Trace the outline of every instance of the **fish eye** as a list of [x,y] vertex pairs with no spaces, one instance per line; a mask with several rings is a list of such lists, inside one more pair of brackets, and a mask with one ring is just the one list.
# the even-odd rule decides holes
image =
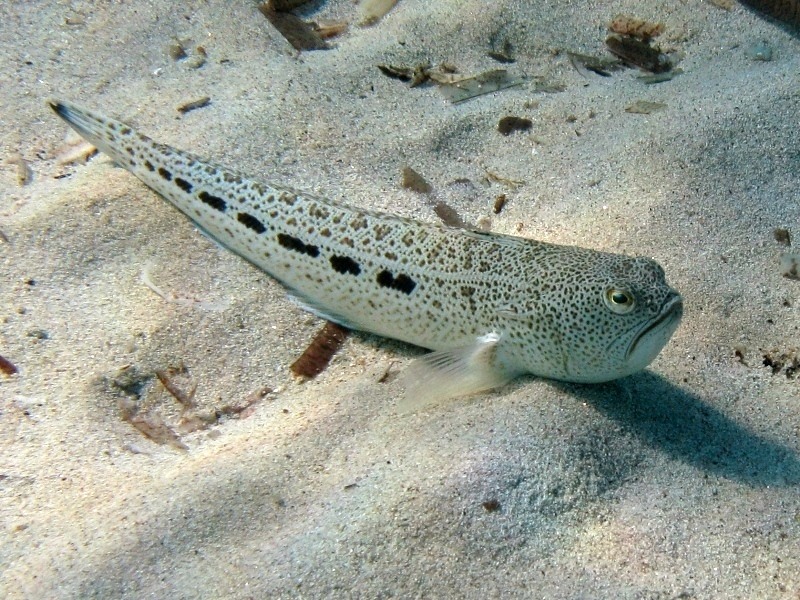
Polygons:
[[612,311],[618,314],[626,314],[632,311],[635,306],[635,300],[632,294],[626,290],[615,288],[610,288],[606,291],[605,298],[606,304]]

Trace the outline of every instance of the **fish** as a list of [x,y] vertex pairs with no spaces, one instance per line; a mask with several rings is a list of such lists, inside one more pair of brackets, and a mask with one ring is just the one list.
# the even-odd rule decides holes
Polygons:
[[458,397],[494,389],[524,374],[574,383],[602,383],[627,376],[646,368],[666,345],[683,317],[683,299],[667,282],[664,269],[652,259],[408,219],[333,201],[283,185],[257,181],[189,153],[155,141],[123,123],[66,101],[49,100],[51,109],[83,137],[179,210],[211,239],[251,263],[282,284],[294,300],[311,313],[345,327],[398,340],[433,351],[414,360],[404,371],[405,394],[396,402],[400,412],[412,412]]

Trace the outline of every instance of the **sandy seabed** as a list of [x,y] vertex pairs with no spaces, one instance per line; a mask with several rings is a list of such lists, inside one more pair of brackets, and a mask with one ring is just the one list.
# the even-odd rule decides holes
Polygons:
[[[800,282],[780,276],[778,227],[800,239],[800,40],[797,33],[737,6],[727,12],[707,2],[403,0],[374,27],[351,27],[326,51],[296,53],[251,2],[150,1],[3,2],[0,6],[2,167],[0,171],[0,353],[19,368],[15,376],[0,375],[0,596],[7,598],[800,598],[800,377],[792,370],[800,337]],[[199,234],[185,218],[101,154],[84,165],[62,163],[72,139],[44,101],[51,97],[72,100],[135,125],[141,132],[263,180],[279,182],[363,207],[436,221],[431,199],[399,186],[401,168],[411,165],[433,185],[433,199],[448,203],[469,223],[487,222],[497,232],[657,258],[685,299],[684,324],[648,371],[611,384],[579,387],[526,378],[488,394],[406,417],[394,413],[403,389],[394,375],[419,352],[400,343],[354,334],[323,376],[301,385],[287,370],[321,324],[299,310],[268,277]],[[603,55],[608,20],[622,12],[665,24],[658,44],[680,56],[683,74],[668,82],[647,86],[632,69],[590,78],[573,69],[565,51]],[[121,417],[121,405],[136,396],[147,412],[175,424],[180,409],[153,373],[182,366],[181,385],[196,385],[197,411],[213,411],[269,386],[273,391],[244,414],[180,436],[185,449],[153,443]],[[453,105],[433,85],[413,88],[379,73],[376,64],[450,63],[466,74],[501,67],[486,52],[507,38],[517,61],[504,67],[527,84]],[[329,0],[297,12],[305,19],[355,21],[358,8],[349,0]],[[496,123],[507,114],[531,119],[532,130],[503,137]],[[167,293],[206,302],[166,302],[140,282],[145,267]],[[651,115],[625,112],[638,99],[665,104]],[[205,95],[212,103],[182,115],[175,108]],[[773,60],[753,60],[753,47],[766,40]],[[179,40],[190,52],[187,60],[174,60],[168,49]],[[30,168],[30,182],[18,184],[19,156]],[[202,67],[191,61],[198,45],[208,54]],[[500,193],[508,200],[499,216],[491,208]],[[487,179],[487,171],[522,185]]]

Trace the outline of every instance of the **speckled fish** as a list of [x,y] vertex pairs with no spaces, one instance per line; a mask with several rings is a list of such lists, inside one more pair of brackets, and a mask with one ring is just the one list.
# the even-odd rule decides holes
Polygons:
[[306,309],[335,323],[435,350],[416,361],[409,370],[404,409],[414,409],[439,400],[493,388],[525,373],[570,382],[604,382],[629,375],[646,367],[663,348],[679,324],[683,309],[681,295],[667,284],[663,269],[653,260],[421,222],[352,207],[277,185],[257,182],[141,135],[125,124],[63,101],[50,101],[51,108],[85,138],[176,207],[210,237],[280,281]]

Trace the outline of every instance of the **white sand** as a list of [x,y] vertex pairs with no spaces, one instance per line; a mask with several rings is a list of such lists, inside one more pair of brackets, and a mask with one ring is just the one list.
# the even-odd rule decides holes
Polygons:
[[[13,165],[0,168],[0,229],[10,241],[0,244],[0,353],[20,367],[18,376],[0,376],[0,596],[7,598],[390,598],[800,598],[800,380],[762,366],[764,352],[796,349],[800,330],[800,282],[781,278],[774,227],[786,227],[800,240],[798,120],[800,104],[799,36],[738,7],[729,13],[704,2],[618,2],[404,0],[374,28],[351,28],[330,51],[296,54],[250,2],[151,2],[5,2],[0,5],[2,160],[20,152],[33,170],[33,182],[19,188]],[[390,341],[355,335],[318,381],[294,383],[287,368],[321,325],[288,302],[278,284],[201,236],[183,217],[102,155],[77,168],[55,163],[67,128],[44,104],[52,96],[75,101],[130,122],[144,133],[250,174],[368,207],[435,221],[426,199],[399,187],[400,169],[410,164],[432,182],[436,194],[472,222],[490,215],[493,229],[553,241],[656,257],[686,299],[685,322],[648,372],[608,385],[581,388],[525,378],[489,395],[404,418],[392,414],[401,384],[377,382],[386,369],[400,370],[417,351]],[[153,370],[185,364],[203,409],[237,401],[266,384],[276,389],[248,418],[224,420],[211,429],[183,436],[188,452],[152,443],[119,417],[119,391],[109,384],[125,366],[151,377],[142,392],[149,410],[175,420],[177,404],[152,378]],[[667,83],[646,87],[628,70],[609,79],[584,79],[556,49],[602,54],[605,22],[620,12],[665,22],[664,46],[683,52],[683,75]],[[535,94],[531,84],[452,106],[432,87],[411,88],[381,75],[374,65],[449,61],[468,74],[500,66],[485,56],[491,37],[511,39],[518,60],[511,73],[565,84],[563,93]],[[226,305],[217,312],[166,303],[141,284],[138,275],[148,262],[160,287]],[[177,37],[206,47],[209,62],[199,70],[171,60],[166,49]],[[304,14],[311,19],[352,19],[357,11],[351,0],[331,0]],[[503,137],[495,130],[499,118],[510,114],[532,118],[533,132]],[[772,62],[751,61],[745,48],[764,38],[775,48]],[[648,116],[623,112],[636,99],[665,102],[665,110]],[[213,104],[180,117],[175,107],[206,94]],[[485,169],[526,183],[517,189],[485,181]],[[502,215],[491,215],[493,199],[502,192],[510,198]],[[495,513],[481,506],[492,499],[500,503]]]

